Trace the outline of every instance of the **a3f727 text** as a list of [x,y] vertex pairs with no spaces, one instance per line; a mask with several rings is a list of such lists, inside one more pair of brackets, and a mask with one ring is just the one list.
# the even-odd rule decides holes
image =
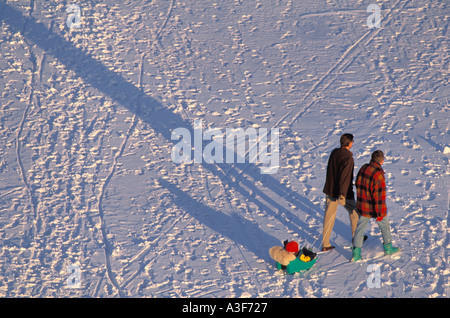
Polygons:
[[259,302],[254,303],[248,302],[249,303],[243,302],[237,302],[235,303],[228,303],[227,307],[225,308],[225,312],[230,313],[257,313],[261,312],[261,313],[265,312],[265,311],[267,307],[267,303],[257,303]]

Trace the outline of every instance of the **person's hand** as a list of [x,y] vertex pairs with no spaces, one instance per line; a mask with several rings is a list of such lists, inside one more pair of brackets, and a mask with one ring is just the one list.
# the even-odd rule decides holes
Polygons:
[[338,203],[343,206],[345,206],[346,202],[346,200],[344,196],[342,195],[341,194],[338,200]]

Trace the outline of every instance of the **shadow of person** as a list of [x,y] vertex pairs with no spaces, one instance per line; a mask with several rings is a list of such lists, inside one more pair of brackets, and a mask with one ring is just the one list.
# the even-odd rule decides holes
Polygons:
[[[76,46],[62,36],[53,32],[44,24],[32,16],[24,16],[22,12],[0,0],[0,20],[7,24],[16,32],[21,32],[25,38],[41,48],[48,54],[52,55],[89,85],[111,98],[116,102],[135,114],[145,123],[149,124],[154,131],[170,143],[175,143],[171,137],[172,132],[175,127],[184,127],[193,132],[193,124],[182,118],[179,114],[164,106],[156,99],[144,93],[141,89],[101,63],[82,49]],[[312,231],[308,225],[300,220],[297,216],[282,206],[276,201],[255,186],[254,180],[265,180],[264,186],[312,216],[322,222],[322,217],[317,206],[307,199],[282,185],[277,179],[270,175],[262,175],[253,163],[239,164],[228,166],[202,163],[202,165],[212,173],[231,186],[245,197],[253,201],[266,212],[274,216],[287,227],[296,233],[313,238],[318,237],[319,233]],[[178,190],[172,185],[166,182],[167,186],[177,194],[196,206],[210,212],[215,212],[219,224],[215,224],[207,218],[199,217],[200,221],[208,222],[208,226],[221,230],[219,220],[230,222],[230,217],[222,216],[218,212],[204,206]],[[293,223],[287,221],[273,210],[259,200],[252,197],[243,185],[250,189],[262,199],[274,206],[281,213],[287,214]],[[280,242],[272,237],[255,228],[256,232],[264,239],[271,244]],[[242,244],[251,245],[236,234],[234,237]],[[258,251],[258,257],[265,258],[265,253]],[[246,219],[240,218],[243,223],[251,227]],[[235,225],[239,227],[239,222],[233,221]],[[234,177],[234,181],[230,180],[230,176]],[[246,179],[250,176],[254,181]],[[254,246],[251,250],[257,250]]]
[[272,261],[268,253],[269,248],[275,245],[281,245],[279,240],[261,230],[258,225],[250,221],[235,213],[230,215],[220,212],[197,201],[169,181],[160,178],[157,182],[173,194],[173,203],[178,206],[181,210],[185,211],[194,218],[214,231],[228,238],[237,244],[242,246],[253,253],[259,258],[268,262]]

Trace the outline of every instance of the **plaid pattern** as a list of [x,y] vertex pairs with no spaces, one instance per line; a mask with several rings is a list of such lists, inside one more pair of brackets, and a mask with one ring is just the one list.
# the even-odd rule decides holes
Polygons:
[[372,161],[368,164],[366,164],[361,167],[357,175],[356,181],[357,199],[357,211],[361,216],[377,218],[386,216],[387,212],[386,201],[386,189],[384,172],[380,164]]

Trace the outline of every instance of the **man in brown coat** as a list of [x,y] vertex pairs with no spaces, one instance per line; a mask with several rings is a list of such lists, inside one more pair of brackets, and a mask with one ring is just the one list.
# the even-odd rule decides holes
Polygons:
[[337,209],[339,205],[343,206],[349,213],[352,235],[353,239],[359,217],[356,211],[356,202],[354,197],[353,184],[353,174],[354,166],[353,155],[350,150],[353,145],[353,134],[343,134],[340,139],[341,147],[333,150],[330,155],[327,168],[326,179],[325,185],[323,191],[326,195],[325,217],[324,218],[323,230],[322,251],[327,251],[334,248],[330,243],[330,236],[335,222]]

